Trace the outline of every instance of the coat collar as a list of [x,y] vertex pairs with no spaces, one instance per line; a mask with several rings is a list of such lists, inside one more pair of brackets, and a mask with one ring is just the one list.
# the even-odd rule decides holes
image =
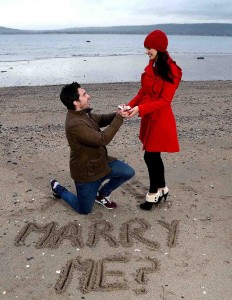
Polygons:
[[77,115],[82,115],[90,113],[92,110],[92,108],[89,108],[79,111],[68,110],[69,113]]

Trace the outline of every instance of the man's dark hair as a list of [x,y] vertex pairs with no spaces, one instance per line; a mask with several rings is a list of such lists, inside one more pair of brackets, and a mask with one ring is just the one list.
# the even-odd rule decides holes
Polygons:
[[75,82],[74,82],[71,84],[65,85],[62,89],[60,95],[60,99],[65,106],[70,110],[75,110],[75,105],[74,107],[73,101],[78,101],[80,96],[77,89],[81,87],[79,83]]

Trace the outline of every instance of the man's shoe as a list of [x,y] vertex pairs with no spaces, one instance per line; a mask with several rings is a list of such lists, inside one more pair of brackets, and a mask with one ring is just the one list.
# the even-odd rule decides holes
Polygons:
[[98,194],[96,197],[95,202],[102,205],[106,208],[109,209],[113,209],[117,207],[117,204],[114,202],[109,200],[109,197],[106,197],[105,195],[105,197]]
[[52,179],[50,180],[51,188],[52,192],[54,196],[55,197],[60,199],[61,198],[55,191],[55,187],[56,189],[57,185],[61,185],[54,179]]

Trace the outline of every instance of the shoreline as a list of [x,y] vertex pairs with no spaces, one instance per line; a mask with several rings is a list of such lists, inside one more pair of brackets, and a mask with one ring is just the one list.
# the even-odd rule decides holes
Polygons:
[[[177,123],[181,152],[172,154],[163,153],[167,182],[170,192],[167,200],[148,212],[140,210],[138,206],[142,203],[148,190],[149,180],[138,135],[140,122],[139,118],[127,119],[115,137],[107,147],[109,154],[127,162],[135,169],[136,174],[133,179],[112,193],[111,198],[118,204],[117,209],[110,211],[95,203],[92,214],[85,216],[79,215],[61,200],[53,198],[49,185],[50,178],[54,177],[71,191],[76,192],[69,173],[69,150],[65,135],[64,126],[66,110],[58,98],[63,85],[5,87],[0,88],[0,140],[1,196],[0,222],[1,254],[2,259],[0,281],[2,299],[42,299],[57,300],[57,298],[70,299],[106,300],[116,297],[129,300],[141,299],[202,299],[207,300],[218,299],[231,300],[232,257],[231,230],[232,208],[231,165],[232,161],[231,152],[231,99],[232,81],[182,81],[176,94],[172,104]],[[137,93],[140,83],[136,82],[120,83],[82,84],[91,97],[91,105],[96,113],[105,113],[115,111],[117,104],[128,101]]]
[[[148,62],[147,55],[130,55],[128,56],[96,57],[75,57],[63,59],[59,58],[44,60],[16,62],[0,62],[0,87],[15,86],[57,85],[74,81],[85,83],[102,83],[125,82],[135,82],[140,81],[140,76]],[[183,81],[197,81],[232,80],[232,54],[224,55],[189,54],[181,54],[173,53],[171,56],[183,70]],[[204,59],[197,59],[197,57],[204,57]]]
[[[47,88],[58,87],[62,88],[65,85],[70,83],[71,82],[55,84],[33,85],[4,86],[0,86],[0,91],[6,89],[6,90],[10,89],[14,88],[13,89],[42,88]],[[126,81],[122,82],[96,82],[98,83],[92,82],[87,82],[85,83],[77,82],[81,84],[81,86],[95,86],[122,85],[135,85],[139,87],[140,85],[140,81]],[[216,80],[195,80],[189,81],[181,80],[182,83],[192,83],[201,84],[206,83],[213,84],[214,82],[218,83],[222,82],[223,83],[228,83],[232,82],[232,79],[227,80],[223,80],[220,79]]]

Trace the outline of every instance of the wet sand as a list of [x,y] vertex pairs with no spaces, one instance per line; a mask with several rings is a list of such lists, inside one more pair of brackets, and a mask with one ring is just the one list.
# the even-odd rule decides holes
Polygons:
[[[112,194],[112,198],[119,206],[114,210],[107,210],[95,203],[93,213],[87,216],[79,215],[63,202],[53,198],[49,188],[49,179],[54,177],[74,193],[74,186],[69,174],[69,151],[64,132],[65,109],[58,98],[62,85],[0,88],[0,134],[1,220],[1,253],[0,299],[86,299],[90,300],[114,298],[125,299],[161,299],[172,300],[181,299],[194,300],[231,299],[232,257],[231,231],[232,227],[231,148],[231,99],[232,81],[212,81],[196,82],[182,82],[174,100],[173,105],[178,127],[181,152],[173,154],[164,153],[163,157],[166,168],[166,177],[170,192],[166,203],[162,203],[148,212],[139,210],[138,204],[144,201],[149,182],[140,142],[138,141],[139,118],[128,119],[108,147],[109,153],[127,162],[135,168],[137,176]],[[92,106],[95,112],[112,112],[119,102],[127,102],[135,94],[139,87],[139,83],[86,84],[82,86],[92,95]]]
[[[56,58],[28,61],[4,62],[0,62],[0,87],[19,86],[51,85],[71,82],[74,81],[85,83],[99,83],[132,82],[140,81],[141,73],[148,62],[148,57],[144,54],[139,55],[116,56],[100,57],[83,57],[61,58]],[[192,54],[180,53],[170,53],[172,57],[183,70],[183,81],[232,80],[232,54],[223,54],[221,55],[201,53]]]

